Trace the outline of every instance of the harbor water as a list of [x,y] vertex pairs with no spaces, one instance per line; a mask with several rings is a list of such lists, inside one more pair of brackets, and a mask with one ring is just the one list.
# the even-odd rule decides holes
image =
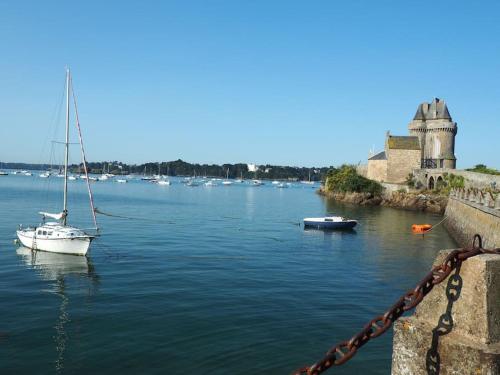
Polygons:
[[[242,184],[212,187],[188,187],[175,178],[171,186],[162,186],[138,180],[121,185],[112,180],[92,183],[98,210],[121,217],[97,216],[103,233],[92,245],[88,258],[29,251],[14,245],[15,231],[19,224],[38,224],[38,211],[59,212],[62,201],[62,179],[11,175],[0,178],[0,367],[1,374],[233,374],[290,374],[293,370],[318,360],[332,346],[356,333],[372,318],[382,313],[428,271],[438,251],[456,246],[442,226],[424,237],[411,234],[411,225],[415,223],[438,223],[441,218],[435,215],[378,207],[362,207],[333,203],[316,194],[313,186],[296,183],[288,189],[277,189],[269,183],[259,187]],[[390,374],[392,347],[392,332],[364,346],[351,361],[335,370],[335,374]],[[69,181],[69,223],[86,227],[92,226],[84,181]],[[328,215],[346,216],[360,221],[354,231],[327,232],[303,229],[301,218]]]

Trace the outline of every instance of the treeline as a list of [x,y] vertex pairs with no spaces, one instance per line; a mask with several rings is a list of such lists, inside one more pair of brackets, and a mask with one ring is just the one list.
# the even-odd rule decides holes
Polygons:
[[52,166],[48,164],[41,164],[19,163],[1,163],[0,161],[0,169],[5,169],[26,170],[47,170],[51,168],[55,170],[56,170],[60,167],[57,166]]
[[[115,174],[137,174],[152,175],[157,174],[175,176],[197,176],[223,178],[227,176],[230,178],[259,179],[272,179],[309,180],[309,176],[312,181],[321,181],[326,175],[329,168],[313,168],[265,165],[260,165],[256,172],[248,170],[247,164],[240,163],[234,164],[192,164],[179,159],[178,160],[158,163],[152,162],[141,164],[128,165],[120,162],[92,162],[87,164],[92,173],[103,173],[104,171]],[[73,165],[69,167],[74,174],[81,170],[82,165]]]
[[[89,172],[94,174],[109,173],[117,175],[139,174],[140,175],[152,175],[157,174],[175,176],[203,176],[214,178],[225,178],[227,173],[230,178],[288,180],[302,180],[323,181],[326,177],[327,171],[333,167],[312,168],[283,166],[269,165],[271,164],[259,165],[256,172],[248,170],[248,165],[243,163],[215,165],[217,164],[192,164],[179,159],[178,160],[166,162],[150,162],[142,164],[133,164],[131,165],[117,161],[91,162],[88,163]],[[7,169],[46,170],[50,169],[51,165],[45,164],[2,163],[1,167]],[[69,171],[74,174],[83,173],[83,164],[73,164],[69,166]],[[53,165],[51,169],[55,171],[63,168]]]

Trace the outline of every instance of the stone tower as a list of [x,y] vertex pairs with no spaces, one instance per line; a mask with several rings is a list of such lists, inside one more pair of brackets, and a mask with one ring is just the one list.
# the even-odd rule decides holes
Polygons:
[[454,154],[455,144],[455,136],[457,133],[457,125],[452,120],[445,102],[436,97],[430,104],[425,102],[420,104],[414,117],[408,126],[410,135],[418,136],[421,148],[422,168],[456,168],[456,159]]

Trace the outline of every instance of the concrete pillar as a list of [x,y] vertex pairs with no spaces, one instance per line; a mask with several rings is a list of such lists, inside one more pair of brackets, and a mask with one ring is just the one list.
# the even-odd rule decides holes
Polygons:
[[[399,319],[394,326],[392,369],[392,375],[438,375],[463,374],[496,375],[500,373],[500,255],[486,254],[467,259],[461,266],[459,271],[454,270],[446,280],[435,286],[416,309],[414,315]],[[434,265],[440,264],[451,249],[439,253]]]
[[500,210],[500,193],[498,194],[497,195],[495,202],[495,209]]

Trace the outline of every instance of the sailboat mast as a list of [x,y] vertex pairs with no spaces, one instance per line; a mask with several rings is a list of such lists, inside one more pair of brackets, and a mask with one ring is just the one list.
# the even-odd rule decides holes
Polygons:
[[63,210],[63,225],[66,225],[67,221],[67,200],[68,178],[68,172],[69,150],[69,116],[70,94],[70,72],[69,67],[66,72],[66,125],[65,148],[65,155],[64,178],[64,187]]

